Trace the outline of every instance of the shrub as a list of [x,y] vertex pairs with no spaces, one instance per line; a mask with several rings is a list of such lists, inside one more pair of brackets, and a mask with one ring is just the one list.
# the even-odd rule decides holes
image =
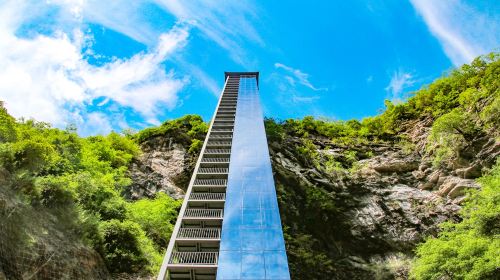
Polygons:
[[59,208],[64,207],[73,206],[74,198],[73,193],[67,189],[66,184],[63,180],[58,180],[58,178],[50,177],[44,177],[37,180],[36,185],[39,195],[39,200],[41,204],[49,208]]
[[500,161],[492,170],[490,174],[478,180],[482,185],[482,189],[471,193],[461,212],[463,220],[457,223],[447,222],[442,225],[442,230],[437,237],[430,237],[423,243],[419,245],[416,251],[417,258],[411,273],[413,279],[498,279],[500,275],[500,264],[498,256],[500,255],[500,225],[499,221],[500,205]]
[[202,145],[203,147],[203,143],[202,141],[197,139],[193,139],[193,140],[188,150],[188,153],[195,154],[201,151]]
[[[151,242],[147,239],[144,232],[137,223],[130,221],[121,222],[117,220],[112,220],[99,223],[99,232],[102,240],[101,249],[107,266],[110,272],[125,272],[132,273],[147,269],[152,270],[158,266],[161,257],[154,249]],[[153,263],[152,267],[149,263]]]
[[434,123],[429,137],[428,150],[433,151],[435,155],[434,162],[435,165],[439,165],[444,161],[458,156],[458,152],[463,148],[465,144],[469,142],[478,135],[479,130],[475,125],[470,115],[458,107],[450,112],[439,117]]
[[266,134],[268,141],[275,141],[280,142],[284,139],[285,133],[282,123],[279,122],[272,118],[265,118],[264,122],[265,126]]
[[190,144],[193,139],[203,140],[208,130],[208,125],[204,122],[200,116],[196,115],[187,115],[180,118],[172,120],[168,120],[161,125],[157,127],[147,128],[141,131],[134,135],[134,139],[139,143],[141,143],[151,138],[156,136],[160,136],[168,134],[179,142],[186,144]]
[[172,231],[182,202],[181,200],[175,200],[164,193],[159,192],[154,199],[142,199],[128,204],[128,215],[129,219],[139,224],[146,233],[147,236],[156,244],[159,249],[166,249]]

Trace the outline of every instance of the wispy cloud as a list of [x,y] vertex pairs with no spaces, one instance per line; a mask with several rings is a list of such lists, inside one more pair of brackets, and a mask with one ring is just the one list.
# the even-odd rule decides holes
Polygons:
[[498,11],[499,6],[496,1],[484,1],[484,5],[488,6],[488,2],[491,7],[484,7],[485,11],[480,11],[459,0],[443,1],[427,0],[409,0],[415,9],[421,16],[430,30],[437,38],[441,44],[446,54],[450,59],[454,65],[458,66],[464,63],[468,63],[478,56],[492,51],[496,48],[500,47],[500,14],[487,11]]
[[405,100],[407,96],[404,92],[404,90],[414,85],[416,81],[411,73],[404,71],[400,69],[400,70],[394,72],[388,85],[385,89],[389,94],[389,99],[394,102],[401,102]]
[[293,95],[292,98],[291,98],[294,103],[311,103],[319,99],[321,97],[317,96],[301,96]]
[[234,61],[245,67],[251,67],[252,59],[242,44],[250,42],[264,47],[264,42],[254,26],[253,22],[258,20],[258,14],[254,5],[246,1],[226,1],[222,2],[216,1],[190,1],[168,0],[152,0],[156,3],[175,16],[182,21],[188,22],[200,30],[206,37],[214,42],[227,51]]
[[309,74],[305,73],[299,69],[296,69],[288,66],[281,63],[275,63],[274,65],[276,69],[281,69],[285,70],[288,74],[285,78],[293,87],[297,83],[298,83],[311,89],[315,91],[327,91],[328,89],[329,88],[321,87],[317,87],[312,84],[309,80]]
[[[142,13],[138,12],[144,5],[153,3],[168,13],[172,14],[178,21],[193,29],[201,30],[201,35],[226,50],[232,60],[244,67],[252,68],[255,64],[255,60],[244,46],[247,42],[260,46],[264,46],[264,42],[253,23],[258,20],[258,12],[255,4],[244,1],[227,2],[221,3],[214,1],[189,1],[167,0],[140,0],[136,1],[118,0],[110,1],[89,0],[76,5],[85,20],[103,25],[125,35],[134,40],[150,46],[155,46],[162,29],[154,28],[148,18]],[[176,61],[178,67],[194,78],[195,81],[200,83],[215,95],[220,94],[220,88],[211,76],[199,67],[189,62],[180,55]]]
[[[174,108],[178,100],[177,94],[187,82],[186,78],[176,76],[174,72],[165,70],[163,63],[186,44],[189,34],[189,28],[183,25],[177,26],[158,37],[156,46],[148,52],[139,53],[128,59],[118,59],[99,66],[91,65],[83,58],[82,50],[89,40],[81,31],[79,6],[66,1],[54,2],[61,14],[73,14],[73,25],[70,33],[62,29],[57,30],[49,35],[40,33],[29,37],[18,37],[17,32],[22,25],[32,20],[31,5],[21,1],[8,1],[0,4],[0,14],[2,18],[0,25],[0,99],[4,101],[9,111],[16,117],[33,117],[39,120],[50,122],[57,126],[62,127],[69,123],[75,123],[87,132],[92,134],[91,127],[101,127],[93,129],[94,133],[105,132],[121,121],[100,113],[87,112],[87,105],[95,103],[98,107],[110,102],[137,112],[152,123],[159,122],[156,118],[160,108]],[[39,9],[48,8],[40,4]]]
[[269,80],[277,87],[278,91],[275,95],[277,102],[288,110],[298,109],[301,106],[307,104],[312,107],[310,109],[315,107],[310,105],[321,99],[321,95],[319,92],[327,91],[329,89],[325,87],[318,87],[312,84],[308,74],[299,69],[296,69],[281,63],[275,63],[274,66],[277,71],[276,71],[269,76]]
[[162,32],[166,31],[166,28],[162,30],[153,28],[149,20],[141,10],[141,8],[146,1],[130,1],[124,0],[102,1],[101,0],[75,1],[71,1],[75,8],[81,11],[80,13],[86,21],[99,24],[120,33],[125,35],[134,40],[149,46],[156,45],[158,37]]

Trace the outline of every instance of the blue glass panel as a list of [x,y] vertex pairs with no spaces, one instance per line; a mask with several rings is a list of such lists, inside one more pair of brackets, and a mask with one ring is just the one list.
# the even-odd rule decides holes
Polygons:
[[262,216],[261,209],[243,209],[242,215],[243,213],[242,221],[241,225],[245,227],[260,227],[262,224],[263,219]]
[[288,268],[287,258],[283,251],[266,251],[264,252],[266,275],[266,279],[290,279]]
[[241,77],[240,81],[230,162],[220,250],[219,264],[217,274],[217,279],[290,279],[284,242],[271,165],[255,76],[251,78]]
[[233,250],[238,249],[236,248],[241,248],[241,242],[240,231],[239,227],[234,228],[234,227],[230,228],[225,228],[221,235],[221,243],[220,250],[224,251]]
[[241,279],[266,279],[265,263],[264,256],[262,252],[249,252],[247,253],[242,253]]
[[265,244],[265,250],[276,250],[276,251],[280,250],[284,251],[285,249],[283,241],[284,239],[281,228],[272,228],[270,229],[266,229],[263,236]]
[[238,209],[242,208],[243,204],[243,195],[242,197],[241,193],[226,193],[226,202],[225,202],[228,210]]
[[221,250],[219,254],[219,258],[217,275],[217,279],[241,279],[241,251],[225,251]]
[[[273,192],[264,192],[262,196],[261,197],[262,204],[265,205],[267,209],[276,209],[277,207],[277,201],[276,194]],[[278,212],[278,210],[274,210],[274,212]]]
[[265,238],[265,233],[262,229],[258,228],[250,228],[248,229],[243,229],[241,233],[241,249],[244,251],[259,251],[264,250],[265,246],[266,245],[262,243]]
[[243,197],[243,208],[249,209],[252,208],[260,209],[260,196],[261,196],[259,192],[247,192],[249,193],[245,193]]
[[270,228],[274,227],[278,227],[281,228],[281,223],[279,215],[278,210],[264,210],[264,224],[265,226]]
[[225,207],[224,214],[223,233],[225,228],[238,228],[241,226],[242,222],[242,209],[240,208],[231,208]]

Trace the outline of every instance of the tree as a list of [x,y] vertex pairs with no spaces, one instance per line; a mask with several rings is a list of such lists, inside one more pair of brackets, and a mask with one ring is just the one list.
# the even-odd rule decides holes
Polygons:
[[483,177],[479,181],[482,185],[482,190],[472,193],[461,212],[463,220],[458,223],[447,222],[442,225],[442,230],[437,237],[430,237],[416,249],[417,258],[411,273],[412,279],[462,279],[466,280],[485,279],[500,279],[500,232],[500,160],[489,175]]

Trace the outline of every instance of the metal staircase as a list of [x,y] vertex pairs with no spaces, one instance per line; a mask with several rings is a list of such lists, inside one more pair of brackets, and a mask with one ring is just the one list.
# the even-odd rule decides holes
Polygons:
[[216,279],[222,222],[224,215],[225,194],[227,185],[232,139],[240,77],[236,76],[228,76],[225,86],[221,96],[196,166],[175,226],[171,238],[158,279],[160,280],[169,279],[173,280],[180,279]]

